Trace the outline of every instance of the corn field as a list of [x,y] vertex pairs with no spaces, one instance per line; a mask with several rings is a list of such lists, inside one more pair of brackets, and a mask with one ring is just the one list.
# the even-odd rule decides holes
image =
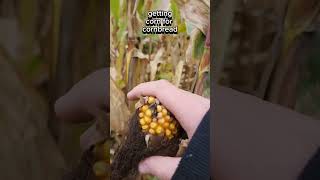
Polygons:
[[282,105],[313,117],[319,118],[320,100],[319,88],[320,76],[318,69],[320,68],[319,59],[319,35],[320,3],[316,0],[309,1],[297,0],[285,0],[281,1],[271,0],[258,1],[250,0],[245,1],[235,0],[219,0],[214,3],[213,22],[215,28],[213,28],[214,33],[213,52],[214,59],[213,64],[215,70],[213,73],[214,80],[222,84],[271,102]]
[[[141,83],[156,80],[165,79],[180,88],[210,98],[210,45],[209,38],[210,8],[210,2],[206,0],[193,0],[189,1],[175,0],[166,0],[162,1],[158,0],[135,0],[131,1],[119,0],[121,1],[112,0],[110,3],[111,12],[110,21],[110,88],[110,121],[112,142],[111,153],[111,162],[112,156],[121,142],[127,126],[129,119],[135,110],[134,106],[135,102],[128,102],[126,95],[132,88]],[[175,35],[157,34],[146,35],[142,33],[142,28],[147,18],[147,12],[156,10],[165,10],[172,11],[173,17],[173,25],[178,27],[178,34]]]

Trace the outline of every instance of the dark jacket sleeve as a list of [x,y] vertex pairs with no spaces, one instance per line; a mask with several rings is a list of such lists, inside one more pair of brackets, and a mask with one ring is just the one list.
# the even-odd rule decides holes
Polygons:
[[209,112],[207,112],[197,129],[191,140],[185,153],[181,160],[175,173],[172,178],[174,180],[179,180],[181,179],[186,180],[190,179],[191,180],[198,180],[196,179],[203,180],[210,179],[209,170],[209,161],[210,157],[209,156],[210,148],[209,143],[210,145],[210,116]]
[[316,153],[307,164],[307,165],[302,172],[299,178],[297,179],[302,180],[320,180],[320,148]]

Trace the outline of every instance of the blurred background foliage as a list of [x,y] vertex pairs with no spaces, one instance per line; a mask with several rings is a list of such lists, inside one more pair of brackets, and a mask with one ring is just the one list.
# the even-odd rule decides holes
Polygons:
[[79,145],[79,137],[91,124],[70,125],[56,119],[53,110],[53,104],[57,98],[64,94],[74,84],[90,73],[107,65],[107,53],[105,47],[107,40],[107,1],[65,0],[0,0],[0,125],[0,136],[1,146],[0,150],[1,168],[0,179],[30,179],[37,180],[50,179],[54,180],[61,179],[64,173],[78,164],[81,153]]
[[[210,0],[134,0],[130,1],[122,0],[111,0],[110,5],[111,12],[110,21],[110,97],[110,117],[111,135],[113,139],[113,145],[111,149],[111,155],[113,154],[120,143],[126,130],[127,122],[134,111],[134,106],[135,102],[128,102],[125,95],[134,87],[140,83],[162,79],[166,79],[178,87],[183,89],[203,96],[209,98],[210,94],[210,40],[209,28],[210,20]],[[158,34],[146,35],[142,34],[142,27],[144,27],[148,11],[155,10],[172,10],[174,22],[172,26],[178,26],[178,35],[166,35]]]
[[213,76],[215,81],[243,92],[251,94],[268,101],[287,107],[316,118],[320,120],[320,54],[319,37],[320,33],[319,28],[320,17],[319,15],[320,1],[314,0],[307,1],[301,0],[264,0],[260,1],[248,0],[218,0],[214,2],[213,22],[214,26],[213,67]]

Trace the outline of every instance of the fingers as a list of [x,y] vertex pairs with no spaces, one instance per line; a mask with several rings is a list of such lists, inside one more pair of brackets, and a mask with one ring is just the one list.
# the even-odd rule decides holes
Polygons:
[[207,99],[200,96],[178,88],[173,85],[167,81],[163,80],[158,80],[160,81],[155,81],[143,83],[137,86],[130,91],[127,95],[128,99],[131,100],[139,98],[141,96],[146,96],[151,95],[156,97],[176,118],[187,133],[189,138],[191,138],[200,122],[210,107],[210,100]]
[[150,81],[152,82],[148,82],[140,84],[132,89],[127,95],[127,97],[129,100],[133,100],[137,99],[141,96],[156,96],[157,92],[154,86],[157,85],[157,81]]
[[55,104],[55,111],[57,116],[61,119],[72,121],[79,121],[90,120],[90,116],[91,117],[95,115],[91,112],[96,112],[97,109],[103,109],[103,110],[107,109],[108,98],[109,90],[107,81],[109,73],[108,74],[108,69],[103,69],[95,72],[89,75],[85,78],[76,84],[63,96],[58,99]]
[[140,161],[139,168],[139,172],[142,174],[151,174],[155,176],[156,176],[162,180],[167,180],[171,179],[178,166],[181,159],[180,157],[169,157],[157,156],[154,156],[147,158],[141,162]]
[[141,96],[154,96],[158,97],[163,89],[163,88],[167,88],[169,86],[173,86],[165,80],[160,80],[156,81],[152,81],[140,84],[134,88],[127,94],[127,98],[130,100],[134,100],[139,98]]

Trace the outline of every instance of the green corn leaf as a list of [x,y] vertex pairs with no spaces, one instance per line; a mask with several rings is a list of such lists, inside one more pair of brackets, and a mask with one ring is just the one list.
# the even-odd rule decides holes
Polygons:
[[110,3],[111,14],[113,15],[117,22],[118,18],[119,20],[120,12],[120,1],[118,0],[111,0]]
[[200,59],[202,56],[204,51],[205,39],[205,35],[200,31],[196,31],[196,33],[194,37],[194,39],[192,43],[193,43],[193,48],[192,55],[194,59]]

